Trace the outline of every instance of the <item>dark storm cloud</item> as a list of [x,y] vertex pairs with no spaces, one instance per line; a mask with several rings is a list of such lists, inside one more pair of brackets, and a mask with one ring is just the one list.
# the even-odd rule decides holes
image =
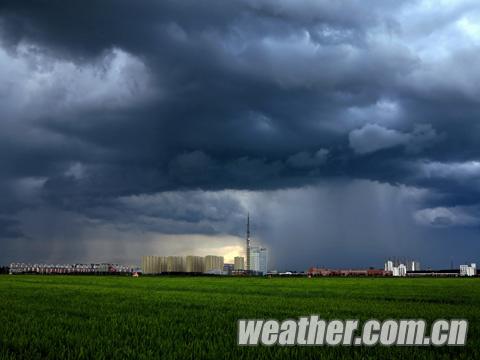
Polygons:
[[0,218],[0,237],[3,238],[17,238],[23,235],[19,229],[18,228],[18,221],[12,219],[4,218]]
[[[315,28],[337,30],[332,37],[325,34],[324,38],[330,42],[337,38],[340,43],[349,38],[352,31],[363,31],[380,21],[395,22],[389,17],[385,17],[385,13],[396,9],[400,6],[394,1],[341,2],[337,3],[304,1],[299,3],[288,1],[275,2],[237,1],[226,2],[218,0],[202,3],[187,1],[180,4],[174,1],[161,1],[147,0],[133,8],[128,0],[96,2],[87,0],[81,4],[66,4],[61,1],[27,1],[21,3],[7,0],[2,2],[4,30],[10,43],[14,43],[26,38],[63,50],[66,55],[73,50],[85,55],[93,55],[113,45],[142,49],[150,53],[152,45],[160,38],[173,35],[181,39],[200,31],[227,31],[236,26],[241,27],[237,35],[257,36],[257,30],[279,34],[279,36],[287,35],[296,28]],[[284,30],[275,26],[284,25]]]
[[[0,183],[6,191],[0,211],[13,216],[29,209],[53,208],[90,219],[168,233],[241,234],[243,224],[239,215],[248,209],[238,197],[221,196],[219,202],[206,195],[195,199],[195,191],[250,190],[260,192],[299,188],[326,181],[362,179],[426,189],[431,196],[422,198],[409,216],[426,226],[474,226],[480,201],[479,160],[480,73],[475,63],[480,45],[478,6],[474,1],[444,2],[440,7],[429,1],[234,1],[146,1],[133,5],[129,0],[108,1],[2,1],[0,7]],[[148,207],[130,201],[136,196],[147,196]],[[220,226],[233,216],[235,225]],[[188,210],[187,203],[198,204]],[[207,215],[216,208],[216,216]]]

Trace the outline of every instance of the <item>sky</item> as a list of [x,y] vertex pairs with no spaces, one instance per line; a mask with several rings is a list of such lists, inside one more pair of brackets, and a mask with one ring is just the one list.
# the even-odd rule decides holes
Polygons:
[[2,0],[0,6],[0,262],[116,262],[139,265],[141,255],[222,254],[227,262],[244,253],[246,217],[250,212],[253,242],[269,248],[269,269],[304,270],[311,266],[348,267],[382,267],[385,259],[395,257],[417,259],[425,267],[446,268],[453,264],[480,261],[480,102],[480,6],[477,0],[350,0],[270,0],[142,1],[116,0],[67,2],[58,0]]

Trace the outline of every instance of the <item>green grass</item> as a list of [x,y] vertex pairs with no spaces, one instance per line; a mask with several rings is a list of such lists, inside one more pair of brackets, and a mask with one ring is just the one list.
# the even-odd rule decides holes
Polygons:
[[[468,359],[480,358],[480,279],[403,279],[381,278],[281,278],[145,277],[141,278],[80,276],[0,276],[0,359],[54,358],[59,359],[120,359],[124,358],[227,359],[231,358],[252,359],[280,358],[285,359],[357,358],[408,359],[426,358],[437,359],[463,358]],[[236,343],[238,318],[272,318],[280,320],[318,313],[324,319],[423,318],[430,322],[437,318],[467,318],[470,324],[466,347],[327,347],[238,347]]]

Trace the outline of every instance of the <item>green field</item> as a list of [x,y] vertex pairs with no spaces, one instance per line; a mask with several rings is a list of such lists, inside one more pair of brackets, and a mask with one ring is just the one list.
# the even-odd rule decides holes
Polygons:
[[[480,358],[480,280],[473,279],[317,278],[269,278],[159,277],[32,276],[6,276],[0,276],[0,359],[31,358],[120,359],[124,358],[227,359],[299,358],[303,359],[376,358],[388,359],[445,358]],[[437,318],[466,318],[471,322],[466,347],[334,347],[240,347],[236,346],[237,320],[241,318],[272,318],[281,320],[318,313],[324,319],[376,318],[380,319],[423,318],[430,322]]]

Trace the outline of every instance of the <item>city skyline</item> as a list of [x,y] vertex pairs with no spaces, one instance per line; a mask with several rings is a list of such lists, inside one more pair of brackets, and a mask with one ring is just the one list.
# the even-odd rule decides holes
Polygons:
[[[213,249],[213,252],[203,250],[203,255],[195,254],[191,251],[180,253],[173,255],[142,255],[142,260],[136,263],[139,268],[144,268],[145,258],[165,258],[165,268],[162,272],[166,272],[167,262],[167,258],[173,259],[174,258],[183,263],[177,272],[198,272],[189,270],[189,260],[200,261],[204,262],[208,257],[222,258],[222,264],[235,266],[241,262],[242,266],[241,269],[247,273],[261,272],[265,275],[269,271],[278,271],[278,269],[268,266],[268,260],[267,249],[257,241],[252,242],[250,226],[250,212],[247,212],[246,229],[244,241],[245,246],[244,249],[238,248],[228,253],[230,257],[219,255],[219,249]],[[393,271],[393,266],[403,265],[408,270],[419,270],[420,264],[417,260],[412,260],[412,255],[409,256],[388,256],[387,260],[384,264],[385,270]],[[329,262],[324,259],[317,259],[314,267],[310,264],[304,264],[298,268],[279,268],[280,271],[288,271],[303,272],[307,267],[324,269],[358,269],[362,266],[350,266],[344,263],[339,263],[335,265],[324,265]],[[470,256],[467,261],[462,261],[454,262],[452,257],[450,257],[450,267],[443,264],[439,268],[450,269],[455,269],[457,265],[466,266],[472,261],[477,262]],[[98,261],[74,261],[70,263],[74,265],[94,264],[98,263],[107,264],[113,264],[116,262],[102,260]],[[42,261],[25,262],[18,259],[10,264],[24,264],[30,266],[37,264],[45,265],[47,263]],[[369,263],[368,269],[378,269],[382,267],[375,263]],[[71,266],[66,262],[59,261],[55,266],[62,266],[66,265]],[[122,264],[121,266],[129,266],[133,268],[133,265]],[[109,257],[101,255],[100,258],[104,259]],[[427,265],[427,269],[431,269],[432,265]],[[8,266],[9,264],[0,264],[0,267],[4,265]],[[197,268],[198,264],[193,266]],[[50,265],[55,265],[50,262]],[[215,253],[218,255],[211,255]]]
[[480,157],[478,117],[480,113],[480,72],[476,63],[480,46],[480,16],[472,0],[442,1],[442,7],[429,0],[405,1],[368,0],[355,2],[301,1],[258,2],[247,0],[217,1],[145,1],[135,5],[134,15],[129,0],[86,1],[73,9],[66,1],[5,1],[0,2],[0,213],[0,265],[19,260],[35,262],[111,261],[117,263],[134,263],[145,253],[205,254],[216,253],[232,260],[245,246],[245,214],[252,213],[254,238],[267,249],[272,269],[302,269],[305,264],[323,263],[327,267],[345,266],[363,268],[380,264],[391,255],[413,257],[439,268],[468,261],[471,254],[480,254]]

